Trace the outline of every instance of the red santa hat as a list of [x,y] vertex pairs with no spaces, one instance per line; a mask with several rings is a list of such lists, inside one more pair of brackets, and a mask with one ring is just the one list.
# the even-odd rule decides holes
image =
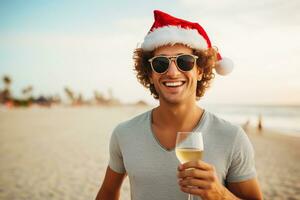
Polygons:
[[[176,18],[168,14],[158,10],[154,10],[154,18],[155,20],[150,30],[146,36],[145,35],[144,41],[141,46],[142,49],[146,51],[152,51],[161,46],[178,44],[178,43],[186,45],[193,49],[197,49],[202,50],[212,48],[211,42],[207,34],[203,28],[197,23],[190,22],[182,19]],[[230,59],[222,57],[218,51],[217,59],[218,57],[218,61],[215,67],[216,72],[221,75],[226,75],[230,73],[233,69],[233,63]]]

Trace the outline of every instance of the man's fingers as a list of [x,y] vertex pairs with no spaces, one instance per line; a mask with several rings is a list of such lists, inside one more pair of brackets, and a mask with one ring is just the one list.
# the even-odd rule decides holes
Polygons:
[[187,179],[183,179],[179,181],[179,185],[182,187],[187,187],[191,186],[196,187],[202,189],[211,189],[212,187],[212,182],[205,181],[205,180],[190,178],[185,178]]
[[179,171],[177,175],[179,179],[184,179],[188,177],[193,177],[193,178],[209,180],[214,181],[215,179],[214,173],[213,173],[210,171],[206,171],[193,168],[194,169],[183,170],[185,171]]
[[190,168],[196,168],[204,170],[211,170],[213,169],[212,165],[209,164],[204,162],[205,161],[199,160],[197,161],[191,161],[180,165],[178,168],[179,171],[184,170]]

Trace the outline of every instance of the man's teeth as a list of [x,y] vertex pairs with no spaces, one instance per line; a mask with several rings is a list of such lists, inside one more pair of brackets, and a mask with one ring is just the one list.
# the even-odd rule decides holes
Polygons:
[[179,81],[181,82],[166,82],[165,85],[169,87],[174,87],[183,85],[183,82]]

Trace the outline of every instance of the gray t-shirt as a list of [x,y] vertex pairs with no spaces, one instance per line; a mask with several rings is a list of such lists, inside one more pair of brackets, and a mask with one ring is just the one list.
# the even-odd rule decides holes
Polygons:
[[[109,167],[116,172],[121,173],[127,173],[130,181],[131,197],[132,200],[177,200],[187,199],[187,194],[180,191],[176,175],[179,162],[175,154],[175,150],[168,150],[161,146],[152,131],[151,124],[151,110],[144,113],[118,125],[114,130],[111,137],[109,149],[110,153]],[[219,179],[223,185],[227,182],[240,182],[256,177],[256,172],[254,162],[254,152],[251,144],[245,132],[239,127],[219,118],[206,110],[194,131],[201,131],[203,135],[204,147],[204,155],[203,160],[208,163],[214,165]]]

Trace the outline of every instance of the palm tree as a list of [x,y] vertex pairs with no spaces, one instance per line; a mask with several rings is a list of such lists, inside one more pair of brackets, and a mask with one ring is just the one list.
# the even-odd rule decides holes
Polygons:
[[5,88],[8,89],[9,88],[12,81],[10,77],[6,75],[3,76],[3,81],[5,85]]
[[32,95],[33,87],[32,86],[29,86],[25,87],[22,91],[23,96],[24,94],[25,99],[32,99]]
[[4,103],[8,102],[12,100],[11,95],[10,89],[10,85],[12,81],[10,77],[6,75],[2,77],[2,79],[5,86],[3,90],[1,91],[0,92],[0,103]]
[[76,100],[76,104],[78,105],[82,105],[84,102],[84,98],[82,94],[80,93],[79,92],[78,98]]
[[107,102],[107,98],[106,100],[102,93],[96,90],[94,92],[94,98],[97,104],[103,104]]
[[65,86],[64,90],[69,99],[71,100],[72,104],[76,101],[76,99],[74,93],[70,88],[66,87]]

